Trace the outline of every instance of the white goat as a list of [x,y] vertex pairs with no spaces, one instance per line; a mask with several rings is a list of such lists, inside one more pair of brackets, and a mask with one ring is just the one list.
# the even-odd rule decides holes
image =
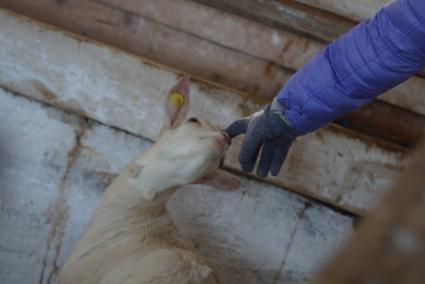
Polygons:
[[219,282],[211,267],[199,254],[189,241],[183,238],[174,225],[166,210],[166,203],[172,193],[180,186],[193,183],[209,183],[227,190],[239,188],[239,181],[234,177],[218,169],[231,140],[227,135],[218,131],[207,122],[194,118],[186,120],[189,101],[189,81],[185,76],[171,89],[166,100],[166,116],[159,140],[140,157],[130,164],[113,182],[104,194],[87,229],[59,275],[59,284],[69,284],[100,283],[104,284],[119,283],[148,283],[152,284],[183,283],[215,283]]

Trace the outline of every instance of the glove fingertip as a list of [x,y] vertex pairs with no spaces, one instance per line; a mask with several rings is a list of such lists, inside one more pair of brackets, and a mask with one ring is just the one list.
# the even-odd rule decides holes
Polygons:
[[277,176],[279,173],[284,163],[287,153],[288,150],[286,148],[285,151],[283,154],[279,153],[281,151],[277,151],[271,165],[271,175],[273,176]]
[[243,118],[234,122],[225,129],[224,130],[232,139],[237,136],[241,134],[246,133],[249,121],[247,118]]
[[272,167],[270,172],[272,176],[277,176],[279,173],[281,169],[281,167],[282,165],[278,166],[276,166]]
[[247,173],[249,173],[253,171],[255,164],[255,160],[253,161],[247,158],[246,154],[244,154],[242,150],[241,150],[239,158],[239,162],[242,170]]
[[254,166],[243,164],[241,164],[241,168],[244,172],[249,173],[253,171],[253,168]]
[[270,171],[271,165],[273,158],[274,146],[272,142],[268,141],[264,143],[261,153],[260,158],[257,169],[257,175],[261,177],[263,177],[267,176],[268,172]]
[[256,141],[256,137],[248,137],[243,141],[239,155],[239,162],[241,165],[242,170],[245,172],[252,172],[253,170],[258,156],[259,150],[261,147],[261,141]]

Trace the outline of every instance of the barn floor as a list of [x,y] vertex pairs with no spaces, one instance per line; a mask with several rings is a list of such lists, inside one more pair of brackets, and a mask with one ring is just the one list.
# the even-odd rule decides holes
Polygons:
[[[181,72],[149,60],[155,60],[178,69],[192,74],[192,112],[209,120],[219,127],[224,127],[234,120],[259,108],[271,95],[259,98],[240,91],[271,94],[281,81],[273,79],[273,84],[261,83],[264,74],[249,73],[259,61],[259,55],[245,55],[250,52],[261,52],[261,42],[241,44],[235,39],[233,47],[209,46],[216,41],[225,40],[210,33],[211,40],[191,45],[199,36],[151,19],[156,17],[173,18],[156,13],[163,2],[145,1],[149,11],[143,16],[126,12],[127,17],[119,16],[122,11],[106,1],[75,1],[65,10],[59,1],[42,0],[38,9],[25,1],[0,1],[0,5],[23,14],[34,14],[34,18],[46,17],[47,22],[100,41],[94,42],[0,9],[0,283],[56,283],[58,273],[87,225],[103,191],[124,166],[148,148],[155,141],[161,118],[162,98]],[[233,145],[226,160],[226,167],[241,176],[242,186],[238,192],[227,193],[205,186],[191,186],[178,191],[167,205],[178,227],[209,260],[224,283],[307,283],[312,277],[341,246],[353,230],[355,221],[377,202],[402,165],[407,152],[405,145],[416,141],[410,133],[403,133],[390,139],[381,139],[393,131],[371,135],[370,129],[363,132],[332,125],[298,140],[282,172],[278,177],[261,180],[242,174],[237,165],[237,140]],[[286,70],[296,69],[323,45],[316,43],[302,54],[293,49],[286,50],[294,56],[286,69],[271,65],[272,78],[287,78]],[[195,1],[179,1],[186,10],[201,9],[196,15],[213,15],[226,17],[229,28],[248,20],[222,14]],[[91,19],[90,11],[126,22],[127,28],[107,24],[96,31],[82,25]],[[288,34],[250,21],[249,31],[271,36],[266,38],[277,46]],[[123,48],[130,45],[122,39],[145,31],[151,46],[138,45],[139,52]],[[406,111],[403,122],[422,128],[421,105],[415,103],[415,114]],[[164,50],[164,37],[174,43],[182,37],[187,45],[180,45],[180,56]],[[400,112],[399,107],[391,107],[388,102],[395,102],[402,91],[389,94],[377,105]],[[225,57],[209,56],[210,71],[201,70],[193,62],[201,62],[204,56],[228,52]],[[66,27],[72,20],[61,16],[64,11],[82,19],[76,31]],[[190,29],[200,25],[185,21],[180,29]],[[113,34],[118,37],[113,44],[105,39]],[[254,86],[242,80],[256,82],[258,89],[254,92]],[[107,46],[103,43],[129,51],[133,54]],[[232,72],[246,63],[248,67],[238,69],[241,73]],[[227,80],[223,70],[232,71]],[[226,85],[209,84],[205,79]],[[89,27],[105,24],[100,20]],[[292,36],[301,42],[307,39]],[[96,5],[92,10],[84,5]],[[227,58],[230,66],[223,66]],[[138,5],[128,0],[127,5]],[[154,29],[158,35],[149,34]],[[270,63],[266,57],[264,66]],[[150,16],[150,21],[141,18]]]

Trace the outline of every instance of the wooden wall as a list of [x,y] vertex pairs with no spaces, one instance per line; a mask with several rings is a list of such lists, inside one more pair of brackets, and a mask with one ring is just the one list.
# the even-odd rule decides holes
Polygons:
[[[376,11],[386,0],[325,1],[319,0],[246,0],[242,1],[212,0],[129,0],[125,1],[109,0],[0,0],[0,7],[7,10],[0,12],[0,84],[6,100],[29,99],[27,110],[47,105],[53,109],[48,116],[53,125],[62,120],[81,121],[83,125],[98,125],[107,132],[132,137],[128,143],[149,143],[158,135],[162,97],[180,73],[189,73],[192,77],[192,112],[209,120],[221,128],[240,117],[247,115],[267,104],[287,79],[330,41]],[[183,194],[173,204],[178,222],[193,240],[201,242],[200,248],[206,255],[215,256],[216,249],[224,256],[215,264],[229,283],[272,283],[301,283],[308,280],[320,261],[337,248],[347,232],[352,231],[352,223],[376,204],[396,176],[403,171],[406,157],[422,136],[425,123],[425,80],[421,73],[361,109],[347,115],[323,129],[297,139],[279,176],[261,179],[250,177],[245,188],[258,208],[267,207],[266,201],[273,199],[269,192],[280,188],[285,197],[279,197],[285,212],[278,216],[260,215],[269,220],[265,227],[281,225],[280,230],[285,232],[285,242],[279,238],[271,242],[274,247],[261,248],[272,255],[276,246],[283,248],[261,269],[257,269],[256,257],[243,255],[249,246],[260,246],[263,235],[255,233],[255,223],[249,229],[253,236],[242,239],[250,245],[239,246],[231,241],[223,245],[237,246],[236,255],[203,239],[205,220],[191,228],[190,214],[200,214],[205,207],[184,210],[188,198],[205,198],[201,196]],[[69,252],[85,224],[78,216],[55,221],[57,232],[48,226],[40,231],[38,242],[51,238],[44,256],[34,247],[35,262],[42,261],[41,283],[52,280],[61,263],[61,251]],[[86,204],[92,209],[102,190],[128,158],[114,162],[105,149],[98,149],[103,161],[87,159],[89,178],[103,176],[106,180],[96,184],[97,192]],[[56,152],[40,150],[31,160],[38,163],[44,163],[40,156],[46,152],[62,171],[69,168],[69,158],[61,158],[62,152],[68,152],[76,137],[84,137],[92,132],[91,126],[80,134],[80,122],[73,122],[63,141],[52,141],[53,145],[61,145]],[[61,194],[40,206],[52,206],[53,216],[63,213],[59,203],[68,193],[61,191],[60,174],[58,183],[51,186]],[[237,160],[239,140],[234,142],[226,160],[226,167],[241,174]],[[312,255],[303,254],[303,247],[321,246],[325,247]],[[12,233],[0,240],[17,251],[20,244],[9,241]],[[18,148],[14,148],[9,158],[14,163],[21,160]],[[60,132],[33,133],[44,141]],[[76,232],[63,241],[66,226],[76,227]],[[219,200],[226,208],[226,197],[209,194],[210,201]],[[0,279],[6,272],[13,269],[0,261]],[[113,169],[98,170],[95,163],[109,163]],[[310,235],[312,225],[316,229],[330,221],[317,235]],[[234,235],[243,230],[234,218]],[[240,263],[235,268],[230,265],[236,257]],[[14,113],[3,104],[3,113]],[[226,225],[220,224],[223,231],[231,231]],[[289,215],[292,209],[303,214]],[[311,215],[304,225],[306,211]],[[29,122],[24,121],[18,126],[24,128]],[[12,175],[13,185],[20,178]],[[26,226],[25,221],[13,231]],[[101,147],[95,143],[87,148]],[[267,279],[268,270],[274,275]],[[311,202],[317,210],[309,209]],[[235,195],[233,203],[242,195]],[[219,233],[214,240],[223,238]],[[27,221],[34,227],[35,221]],[[279,211],[280,205],[272,207]],[[40,269],[35,268],[30,276]],[[84,199],[84,193],[77,198]],[[290,201],[284,202],[287,195]]]
[[[191,74],[198,79],[217,83],[232,89],[250,103],[235,108],[233,118],[250,113],[269,101],[276,93],[288,77],[321,50],[324,44],[351,28],[356,22],[373,14],[384,1],[370,1],[369,5],[365,4],[366,0],[348,1],[259,1],[255,0],[235,1],[182,0],[170,1],[163,0],[121,1],[110,0],[70,1],[42,0],[38,1],[2,0],[0,5],[7,8],[64,29]],[[425,80],[419,75],[384,95],[366,107],[347,115],[329,127],[300,139],[296,144],[281,175],[268,181],[360,215],[381,196],[380,191],[400,168],[407,149],[417,143],[423,132],[425,108],[424,94],[425,90]],[[208,117],[222,126],[230,122],[212,116]],[[237,169],[236,156],[231,154],[230,167]],[[127,130],[133,120],[128,119]]]
[[[248,93],[258,99],[266,102],[271,99],[293,72],[297,70],[313,56],[318,53],[324,44],[351,28],[356,23],[352,19],[363,18],[375,11],[383,1],[364,0],[350,1],[270,1],[248,0],[241,1],[213,0],[186,1],[148,0],[137,1],[91,0],[56,1],[52,0],[27,1],[23,0],[1,0],[1,6],[84,36],[153,60],[217,83]],[[422,98],[425,91],[424,80],[420,77],[415,77],[391,91],[364,109],[348,115],[338,122],[347,127],[406,146],[415,146],[423,132],[425,104]],[[350,18],[335,15],[340,11],[343,16],[349,11],[356,14]],[[327,11],[313,8],[320,5]]]

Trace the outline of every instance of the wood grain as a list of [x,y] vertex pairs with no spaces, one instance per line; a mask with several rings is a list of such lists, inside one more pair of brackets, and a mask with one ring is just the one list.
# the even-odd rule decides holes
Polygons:
[[286,0],[271,0],[267,1],[255,0],[236,1],[226,0],[193,0],[193,1],[247,18],[251,20],[263,23],[278,29],[282,29],[297,32],[311,39],[324,43],[331,41],[355,26],[355,22],[333,14],[325,13],[316,9],[308,9],[309,7],[305,5],[301,5],[297,2]]
[[[320,5],[328,0],[267,0],[269,1],[257,0],[233,1],[229,0],[191,0],[208,6],[253,20],[276,28],[295,32],[322,43],[329,43],[350,30],[358,23],[341,15],[335,13],[337,9],[332,9],[337,6],[348,13],[347,8],[342,8],[340,4],[346,4],[352,1],[331,1],[326,5]],[[369,10],[364,15],[372,13],[373,10],[378,10],[376,3],[367,8]],[[420,77],[425,77],[425,70],[419,73]],[[356,6],[359,11],[363,6]],[[308,2],[312,5],[303,4]],[[324,9],[318,9],[319,6]]]
[[388,3],[392,1],[388,0],[340,0],[336,1],[332,0],[295,0],[295,1],[309,5],[319,9],[325,10],[348,18],[356,21],[360,21],[369,18],[381,8]]

